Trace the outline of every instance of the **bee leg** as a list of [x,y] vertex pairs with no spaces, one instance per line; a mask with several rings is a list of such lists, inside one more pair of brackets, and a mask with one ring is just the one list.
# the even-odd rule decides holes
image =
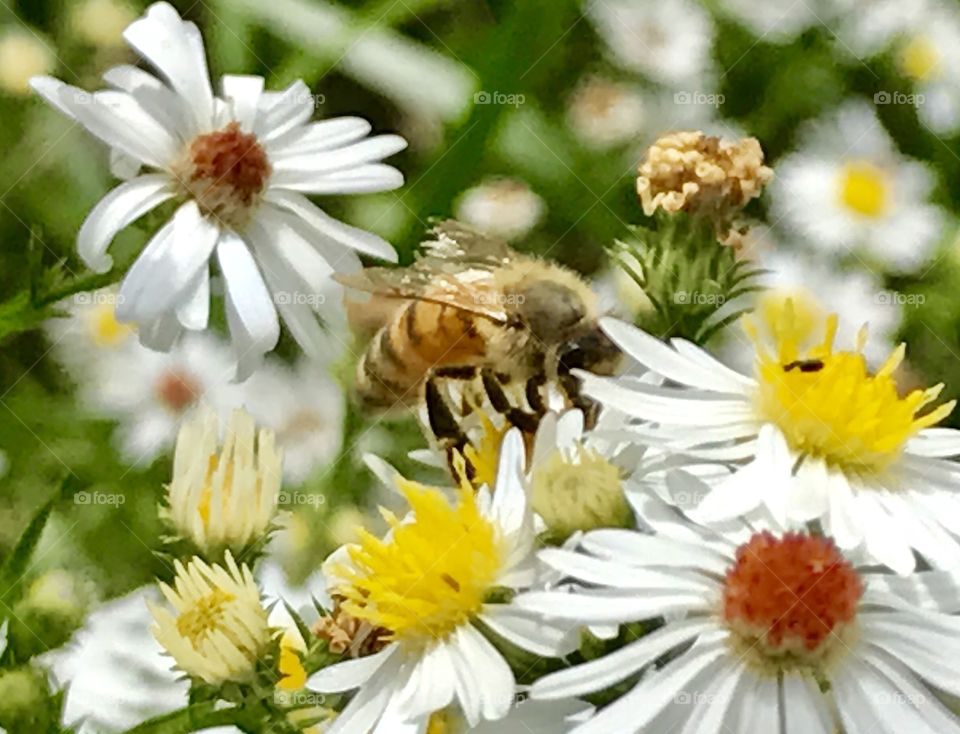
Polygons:
[[544,400],[541,390],[547,381],[546,376],[542,374],[530,378],[525,385],[525,394],[529,405],[534,412],[539,416],[543,416],[547,411],[547,406]]
[[584,395],[580,391],[581,381],[570,373],[559,375],[558,380],[559,385],[572,407],[579,409],[584,413],[584,424],[587,429],[592,429],[596,424],[599,414],[600,407],[598,403]]
[[425,382],[425,402],[430,430],[435,438],[444,448],[448,466],[452,476],[457,477],[458,473],[455,457],[459,456],[463,459],[467,478],[471,482],[475,476],[475,469],[463,453],[469,441],[449,407],[434,379],[435,375]]
[[[473,381],[476,377],[478,372],[478,367],[474,365],[467,365],[463,366],[445,366],[434,369],[432,375],[437,378],[442,378],[465,382]],[[473,405],[469,398],[466,390],[464,390],[461,397],[460,406],[460,414],[465,417],[473,411]]]
[[485,369],[481,373],[482,384],[493,408],[505,416],[510,424],[521,429],[525,433],[535,433],[539,424],[539,416],[522,410],[513,405],[503,390],[499,379],[492,371]]

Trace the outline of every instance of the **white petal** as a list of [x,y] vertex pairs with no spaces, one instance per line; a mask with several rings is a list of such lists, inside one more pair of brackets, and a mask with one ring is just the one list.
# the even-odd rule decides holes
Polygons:
[[[632,325],[613,318],[603,318],[600,323],[603,329],[614,341],[632,357],[652,371],[681,384],[722,393],[745,394],[755,386],[754,382],[727,369],[719,369],[712,365],[712,357],[708,363],[703,358],[693,359],[672,349],[663,342]],[[685,354],[700,348],[684,345]]]
[[484,606],[484,610],[478,618],[494,632],[520,648],[547,657],[560,657],[574,651],[579,645],[579,636],[575,633],[578,626],[567,623],[565,626],[551,625],[538,616],[526,614],[505,604],[489,604]]
[[128,93],[135,98],[138,104],[170,133],[185,143],[190,138],[194,123],[189,113],[184,110],[185,101],[153,75],[137,67],[130,65],[121,65],[108,69],[103,75],[103,79],[112,86]]
[[863,529],[866,550],[874,558],[901,575],[912,573],[916,566],[916,559],[911,548],[899,530],[896,518],[890,516],[885,508],[874,493],[885,491],[881,489],[860,489],[855,496],[857,509]]
[[266,148],[271,160],[278,160],[288,155],[299,155],[333,149],[352,143],[366,136],[372,129],[369,122],[359,117],[341,117],[319,121],[305,125],[267,143]]
[[828,486],[828,467],[823,460],[812,457],[808,457],[802,462],[794,476],[788,480],[782,491],[786,492],[786,520],[803,523],[818,519],[827,513],[829,507]]
[[510,534],[523,527],[529,518],[524,474],[525,450],[521,432],[517,429],[511,429],[502,440],[491,510],[491,517],[505,534]]
[[874,612],[861,614],[861,623],[866,641],[888,652],[935,686],[954,695],[960,695],[960,679],[946,662],[960,659],[960,618],[921,612],[917,610],[912,613],[896,612]]
[[711,573],[722,574],[732,565],[733,559],[725,556],[715,550],[659,535],[650,535],[628,530],[602,529],[586,533],[581,544],[584,549],[592,553],[610,558],[619,558],[625,563],[640,566],[653,566],[691,568],[702,569]]
[[326,151],[296,155],[292,154],[275,161],[271,183],[282,188],[289,174],[294,183],[306,176],[323,176],[369,163],[377,162],[402,150],[407,146],[406,140],[396,135],[382,135],[368,138],[348,146]]
[[463,625],[456,630],[450,652],[456,657],[455,664],[458,667],[466,665],[480,696],[479,710],[468,711],[464,704],[464,712],[471,726],[475,726],[479,721],[474,717],[478,712],[481,719],[496,720],[505,717],[514,701],[515,681],[513,673],[501,655],[481,633],[470,625]]
[[171,221],[154,237],[131,267],[120,288],[117,315],[119,320],[137,322],[152,321],[173,308],[186,288],[190,285],[201,268],[206,267],[210,255],[220,236],[220,228],[201,214],[195,202],[189,201],[179,208]]
[[168,352],[178,340],[182,332],[181,326],[174,312],[168,312],[152,321],[139,323],[137,331],[140,344],[151,350],[161,352]]
[[211,129],[214,110],[212,89],[210,83],[202,37],[193,22],[183,22],[174,8],[164,1],[150,5],[145,15],[127,27],[123,34],[128,43],[141,53],[169,82],[172,87],[189,104],[195,126],[194,132],[205,132]]
[[603,690],[629,677],[648,663],[674,648],[684,644],[704,633],[715,628],[715,624],[705,619],[689,619],[671,623],[603,657],[545,676],[534,683],[531,689],[531,697],[537,699],[558,699]]
[[917,456],[944,458],[960,456],[960,429],[936,427],[923,430],[920,434],[908,441],[905,447],[905,452]]
[[217,248],[217,256],[225,283],[227,314],[231,337],[238,360],[237,379],[242,381],[252,373],[265,353],[273,349],[279,338],[279,323],[276,308],[255,261],[245,242],[232,232],[225,232]]
[[221,82],[223,94],[232,105],[232,116],[240,125],[243,130],[248,132],[252,130],[255,122],[261,94],[264,88],[264,79],[258,76],[246,75],[224,75]]
[[184,303],[177,310],[177,319],[184,328],[196,331],[201,331],[207,328],[209,319],[210,287],[209,268],[202,268],[186,291],[184,297]]
[[960,612],[960,576],[955,572],[937,571],[915,573],[909,576],[899,576],[888,574],[871,574],[866,577],[868,589],[896,594],[913,606],[918,606],[927,610],[954,613]]
[[825,529],[841,549],[849,551],[858,547],[863,539],[863,530],[852,490],[843,472],[832,471],[827,474],[827,494],[829,502],[829,514],[825,521]]
[[314,98],[308,86],[302,80],[297,80],[267,105],[262,110],[255,123],[254,131],[259,139],[265,143],[278,139],[286,133],[307,122],[314,113]]
[[640,592],[615,594],[594,592],[581,592],[575,593],[534,591],[521,594],[515,598],[515,604],[519,607],[551,618],[578,621],[584,624],[623,623],[653,618],[669,611],[685,611],[701,609],[706,602],[702,593],[661,588],[644,590]]
[[393,190],[403,185],[404,181],[403,175],[399,170],[384,164],[367,164],[355,168],[322,176],[300,175],[294,177],[292,173],[287,175],[284,188],[296,191],[324,195],[374,193]]
[[[303,195],[290,191],[272,190],[267,193],[266,200],[302,219],[306,225],[316,231],[318,237],[328,240],[361,253],[392,262],[397,262],[397,253],[390,244],[378,236],[364,230],[348,225],[329,216]],[[338,264],[334,259],[330,264],[336,268]]]
[[253,242],[258,254],[268,248],[276,253],[286,264],[286,271],[296,273],[301,285],[296,289],[297,293],[285,293],[288,300],[304,300],[302,296],[310,296],[306,300],[320,305],[332,281],[333,268],[324,255],[296,229],[292,225],[292,216],[268,206],[262,206],[255,220],[248,226],[247,235]]
[[835,734],[829,711],[826,706],[826,698],[817,685],[810,677],[801,673],[789,673],[784,675],[782,684],[786,725],[786,734]]
[[90,211],[79,231],[77,244],[80,257],[95,272],[107,272],[112,265],[112,259],[104,254],[117,233],[146,213],[173,196],[169,177],[163,174],[149,174],[134,179],[118,186],[108,194]]
[[398,645],[389,645],[378,653],[333,664],[313,674],[306,682],[306,688],[323,693],[337,693],[349,691],[363,686],[398,650]]

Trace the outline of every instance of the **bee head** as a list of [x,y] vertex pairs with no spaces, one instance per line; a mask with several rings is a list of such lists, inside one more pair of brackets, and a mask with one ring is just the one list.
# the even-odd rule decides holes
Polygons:
[[559,355],[560,366],[559,371],[563,373],[568,373],[574,369],[582,369],[598,375],[611,375],[616,372],[623,358],[623,353],[617,346],[602,330],[595,322],[585,332],[569,342],[565,349]]
[[576,330],[586,317],[587,307],[579,293],[564,284],[547,279],[538,279],[524,284],[517,292],[515,298],[515,316],[536,337],[545,344],[551,345],[559,344],[569,336],[570,332]]

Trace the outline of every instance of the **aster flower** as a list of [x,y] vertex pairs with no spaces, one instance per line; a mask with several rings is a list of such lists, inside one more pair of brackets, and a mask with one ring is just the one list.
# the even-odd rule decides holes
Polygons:
[[940,209],[926,201],[935,181],[932,174],[921,164],[905,157],[898,152],[873,111],[866,103],[854,102],[844,106],[834,115],[807,128],[801,147],[780,162],[771,190],[774,213],[788,229],[810,246],[835,256],[854,252],[874,258],[884,265],[905,273],[917,269],[929,258],[942,232],[943,216]]
[[173,587],[162,582],[159,587],[173,611],[164,605],[148,603],[154,622],[152,629],[153,635],[184,673],[213,685],[219,685],[227,681],[243,681],[251,678],[260,657],[267,648],[272,634],[268,626],[267,613],[260,601],[260,593],[249,568],[245,565],[239,566],[228,551],[225,555],[225,566],[209,565],[197,556],[185,565],[175,560],[176,575]]
[[593,708],[588,704],[573,699],[545,702],[533,701],[526,699],[514,704],[505,718],[495,721],[484,721],[471,727],[460,711],[453,707],[434,713],[430,717],[414,722],[403,721],[388,711],[373,734],[567,734],[579,723],[589,718]]
[[702,80],[709,70],[713,28],[709,14],[698,4],[685,0],[666,3],[637,3],[630,0],[593,0],[587,4],[586,14],[606,42],[615,61],[624,67],[642,74],[657,82],[677,86]]
[[525,235],[536,226],[543,217],[546,203],[524,181],[511,178],[495,178],[480,183],[464,192],[459,198],[456,205],[456,218],[485,233],[507,239],[516,239]]
[[105,347],[98,349],[86,367],[76,372],[81,402],[91,413],[119,422],[114,436],[122,457],[133,465],[147,465],[174,444],[180,423],[201,400],[225,419],[240,400],[240,387],[232,382],[233,364],[227,345],[211,332],[187,334],[169,353],[153,352],[127,337],[119,347]]
[[262,540],[276,515],[282,475],[282,452],[275,447],[275,437],[272,431],[262,429],[258,432],[251,416],[240,409],[234,411],[227,426],[225,439],[220,443],[220,422],[216,413],[207,406],[201,406],[200,410],[182,425],[178,435],[173,465],[173,476],[167,492],[167,507],[163,513],[175,531],[204,553],[229,548],[240,551],[244,546]]
[[[168,349],[183,329],[205,330],[209,318],[210,260],[215,254],[224,281],[227,315],[241,378],[248,376],[279,338],[278,310],[304,351],[322,357],[323,334],[309,299],[292,296],[324,292],[332,271],[358,267],[357,253],[395,260],[392,247],[374,235],[332,219],[303,194],[348,194],[389,190],[402,184],[402,174],[378,161],[406,147],[405,140],[392,134],[367,138],[371,126],[360,118],[340,118],[310,123],[315,104],[308,88],[299,80],[282,92],[265,92],[260,76],[224,76],[221,99],[212,92],[201,36],[193,23],[182,21],[173,6],[160,1],[126,29],[124,39],[159,72],[159,78],[130,65],[111,68],[103,76],[111,88],[90,94],[50,77],[35,77],[31,85],[46,100],[114,149],[114,170],[130,178],[107,195],[89,214],[78,235],[78,254],[95,271],[108,271],[112,262],[106,251],[116,233],[171,198],[181,202],[173,216],[150,241],[121,284],[118,318],[139,324],[141,341],[156,349]],[[138,176],[143,165],[152,171]]]
[[674,472],[674,481],[688,485],[690,494],[704,498],[693,512],[698,520],[708,522],[726,520],[758,510],[766,510],[781,527],[801,526],[817,520],[845,552],[862,548],[869,557],[905,574],[915,568],[914,549],[939,568],[960,566],[960,484],[960,466],[946,459],[960,453],[960,431],[933,427],[952,411],[954,403],[934,404],[942,386],[915,390],[901,397],[892,375],[906,353],[902,344],[876,372],[869,372],[862,352],[865,330],[853,350],[839,350],[833,346],[838,317],[830,316],[824,324],[803,324],[790,300],[764,324],[748,320],[747,327],[756,346],[755,377],[735,373],[694,344],[674,339],[669,346],[631,325],[606,318],[601,326],[626,353],[667,381],[659,385],[583,374],[584,393],[631,416],[643,441],[699,460],[733,469],[733,474],[702,481],[681,470]]
[[567,121],[573,131],[584,144],[592,148],[603,149],[632,141],[640,135],[648,121],[649,99],[636,87],[599,77],[589,77],[580,83],[571,95],[567,109]]
[[880,719],[887,731],[960,732],[960,721],[936,700],[936,690],[960,694],[960,682],[950,668],[960,649],[960,588],[957,576],[934,571],[905,578],[868,572],[856,567],[828,538],[795,533],[757,533],[740,545],[704,533],[694,541],[624,530],[597,530],[583,536],[581,553],[557,548],[540,552],[543,560],[582,585],[573,592],[533,592],[519,596],[516,604],[554,619],[593,624],[650,621],[665,615],[667,620],[654,631],[604,657],[543,677],[532,686],[532,698],[547,701],[602,690],[644,672],[632,689],[573,732],[591,734],[680,731],[713,734],[724,732],[832,734],[840,729],[852,733],[875,731]]
[[368,734],[390,709],[402,720],[416,721],[456,703],[471,726],[506,717],[516,694],[514,675],[506,661],[476,625],[481,624],[515,644],[538,654],[555,655],[573,648],[565,631],[537,623],[530,617],[516,612],[509,603],[488,603],[488,595],[497,588],[517,589],[529,585],[535,577],[534,535],[523,484],[523,441],[515,429],[505,436],[498,474],[493,488],[462,485],[453,505],[441,491],[402,481],[399,487],[411,506],[411,515],[403,522],[386,512],[392,532],[383,540],[364,532],[361,542],[340,552],[329,565],[333,596],[345,613],[383,632],[380,651],[333,665],[311,676],[307,688],[325,693],[358,690],[327,734]]

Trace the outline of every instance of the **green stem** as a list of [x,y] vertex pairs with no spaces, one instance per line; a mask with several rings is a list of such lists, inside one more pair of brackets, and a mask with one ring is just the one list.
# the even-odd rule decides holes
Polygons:
[[249,726],[249,717],[242,707],[238,707],[216,710],[214,702],[205,702],[191,705],[176,711],[150,719],[128,730],[125,734],[186,734],[215,726],[234,725],[245,730],[244,726]]

